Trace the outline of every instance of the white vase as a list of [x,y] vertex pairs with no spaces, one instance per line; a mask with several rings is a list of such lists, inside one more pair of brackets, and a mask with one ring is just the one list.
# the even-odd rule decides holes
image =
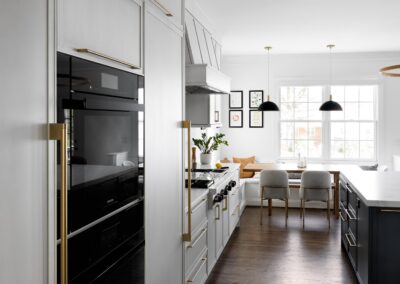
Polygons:
[[211,153],[209,154],[205,154],[201,153],[200,156],[200,161],[202,165],[206,165],[211,164],[212,155]]

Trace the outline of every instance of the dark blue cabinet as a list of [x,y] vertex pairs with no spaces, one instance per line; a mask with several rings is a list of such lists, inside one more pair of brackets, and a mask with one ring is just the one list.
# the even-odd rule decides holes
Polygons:
[[345,176],[341,176],[340,183],[340,206],[342,246],[348,256],[359,281],[364,284],[371,283],[400,283],[400,208],[370,207],[365,204]]

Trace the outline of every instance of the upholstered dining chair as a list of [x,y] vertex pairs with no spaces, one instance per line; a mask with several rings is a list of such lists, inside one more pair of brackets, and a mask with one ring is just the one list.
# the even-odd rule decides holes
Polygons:
[[327,211],[328,225],[330,230],[330,207],[331,185],[331,176],[329,172],[325,171],[304,171],[301,178],[300,195],[301,204],[300,217],[302,218],[303,228],[304,230],[305,218],[305,202],[310,201],[321,201],[327,203]]
[[285,201],[285,226],[287,226],[288,212],[288,204],[289,192],[288,175],[286,171],[282,170],[263,170],[260,174],[260,203],[260,223],[262,226],[263,212],[263,201],[268,199],[268,215],[271,216],[272,210],[272,199],[279,199]]

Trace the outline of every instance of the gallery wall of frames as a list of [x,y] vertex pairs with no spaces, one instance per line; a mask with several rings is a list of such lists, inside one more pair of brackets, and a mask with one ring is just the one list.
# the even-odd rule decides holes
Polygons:
[[[244,128],[244,113],[243,106],[244,102],[243,95],[244,95],[242,90],[231,90],[229,97],[229,128]],[[263,112],[258,110],[259,105],[264,101],[264,90],[250,90],[247,95],[248,97],[248,105],[249,109],[248,114],[248,124],[249,128],[264,128],[263,117]]]

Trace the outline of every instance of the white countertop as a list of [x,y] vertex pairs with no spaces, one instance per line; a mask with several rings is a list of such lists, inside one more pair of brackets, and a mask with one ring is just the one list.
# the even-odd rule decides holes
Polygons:
[[365,204],[372,207],[400,207],[400,172],[387,172],[365,171],[354,169],[345,169],[341,172],[349,182],[351,186]]

